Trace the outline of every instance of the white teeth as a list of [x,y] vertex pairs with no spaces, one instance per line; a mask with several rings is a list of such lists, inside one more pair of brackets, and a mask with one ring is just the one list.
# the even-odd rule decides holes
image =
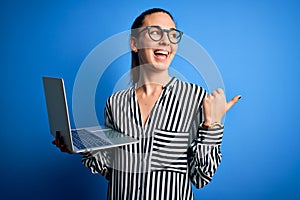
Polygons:
[[160,54],[168,55],[169,53],[169,52],[161,50],[157,50],[156,52],[155,50],[155,53]]

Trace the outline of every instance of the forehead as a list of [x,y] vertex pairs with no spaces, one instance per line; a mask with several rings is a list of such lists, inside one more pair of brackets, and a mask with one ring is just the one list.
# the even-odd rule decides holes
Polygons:
[[155,13],[148,15],[145,17],[143,27],[155,25],[157,25],[163,28],[175,28],[175,24],[174,22],[168,14],[161,12],[157,12],[159,13]]

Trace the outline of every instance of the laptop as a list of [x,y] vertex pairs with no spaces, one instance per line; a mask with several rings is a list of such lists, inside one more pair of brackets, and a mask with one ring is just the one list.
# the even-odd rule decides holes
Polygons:
[[74,129],[71,129],[65,90],[63,78],[49,77],[43,77],[43,82],[49,121],[50,129],[51,134],[55,137],[58,132],[62,138],[64,143],[69,151],[76,153],[85,152],[120,146],[124,145],[133,144],[139,141],[123,133],[121,133],[105,126],[100,126],[86,127]]

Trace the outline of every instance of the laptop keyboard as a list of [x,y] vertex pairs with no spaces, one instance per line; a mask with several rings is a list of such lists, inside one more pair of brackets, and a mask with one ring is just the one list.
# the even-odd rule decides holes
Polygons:
[[81,129],[77,130],[72,130],[72,138],[74,146],[78,148],[79,150],[89,148],[97,147],[107,145],[111,145],[111,143],[97,136],[92,134],[84,129]]

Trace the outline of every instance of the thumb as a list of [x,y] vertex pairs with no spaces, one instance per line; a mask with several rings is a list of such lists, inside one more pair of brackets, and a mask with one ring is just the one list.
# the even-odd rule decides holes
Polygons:
[[239,99],[241,99],[241,95],[238,95],[234,97],[229,101],[227,102],[226,107],[226,112],[231,109],[231,108],[234,104],[238,102]]

